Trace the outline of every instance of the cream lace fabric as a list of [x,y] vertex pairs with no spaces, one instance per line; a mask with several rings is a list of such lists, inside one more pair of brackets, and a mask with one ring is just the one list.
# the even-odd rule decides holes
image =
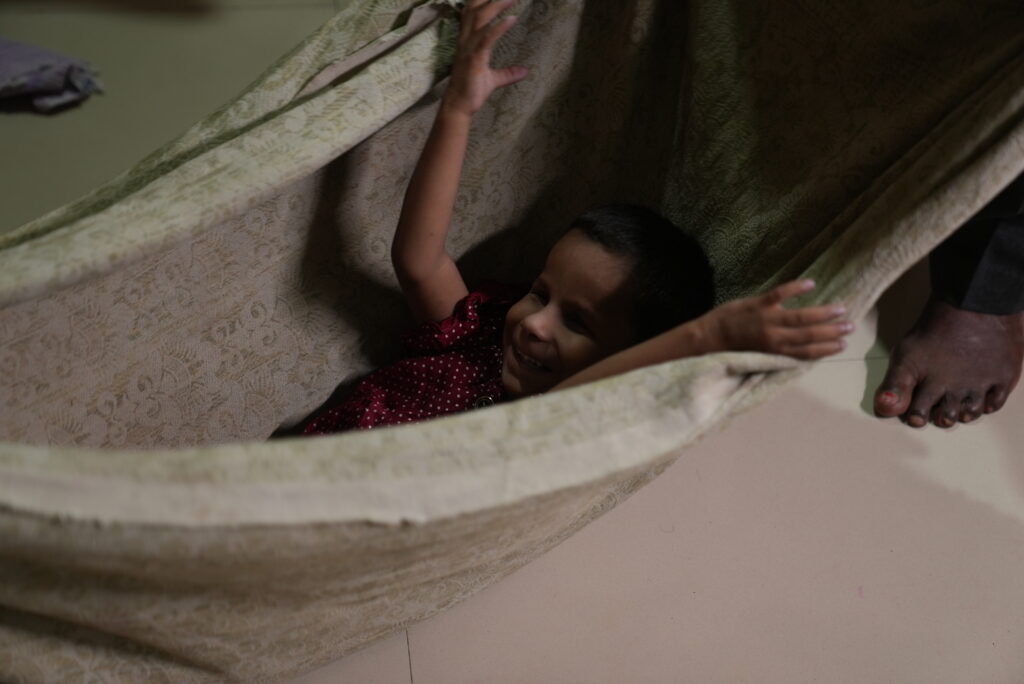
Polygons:
[[[459,17],[449,4],[406,0],[356,0],[227,105],[111,183],[66,207],[0,237],[0,677],[5,681],[274,681],[328,661],[454,603],[537,556],[654,477],[700,436],[772,394],[802,370],[794,361],[755,354],[719,354],[666,364],[568,391],[415,425],[325,438],[263,442],[277,426],[311,411],[337,386],[386,361],[405,318],[387,256],[404,189],[434,113]],[[845,300],[855,316],[1024,168],[1024,19],[1017,0],[831,3],[827,6],[718,0],[520,0],[518,25],[500,45],[495,61],[530,66],[530,78],[497,94],[476,120],[449,246],[470,278],[528,279],[572,216],[595,204],[626,200],[653,205],[697,232],[710,250],[724,296],[745,294],[803,274],[819,280],[814,301]]]

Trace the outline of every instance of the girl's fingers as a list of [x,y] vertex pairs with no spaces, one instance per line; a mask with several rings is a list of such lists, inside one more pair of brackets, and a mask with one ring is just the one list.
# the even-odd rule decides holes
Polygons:
[[779,350],[780,353],[806,360],[813,360],[822,358],[839,353],[847,346],[844,340],[840,339],[826,342],[820,342],[804,345],[796,345],[784,347]]
[[495,87],[498,88],[511,84],[523,79],[528,75],[528,71],[525,67],[519,66],[510,67],[493,70],[495,78]]
[[460,40],[465,40],[472,32],[476,27],[476,12],[490,0],[469,0],[461,12],[460,33]]
[[494,0],[496,1],[483,3],[472,6],[475,11],[472,23],[475,29],[481,29],[491,22],[497,15],[514,4],[517,0]]
[[778,337],[781,346],[799,346],[838,340],[853,331],[853,325],[847,321],[841,322],[793,328],[789,328],[778,333]]
[[515,23],[517,19],[515,16],[509,16],[490,26],[486,29],[477,50],[484,51],[489,54],[494,45],[500,37],[506,33]]
[[792,327],[798,327],[828,322],[840,317],[845,316],[846,312],[845,306],[838,304],[796,309],[785,309],[779,312],[779,322],[784,325]]
[[814,289],[815,285],[814,281],[809,279],[802,279],[785,283],[775,288],[762,296],[762,300],[768,305],[777,305],[791,298],[810,291]]

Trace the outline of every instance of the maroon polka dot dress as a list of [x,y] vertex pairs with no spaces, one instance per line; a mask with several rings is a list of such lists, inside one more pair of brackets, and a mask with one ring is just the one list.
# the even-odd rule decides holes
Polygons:
[[451,316],[443,321],[422,323],[402,340],[409,356],[392,365],[373,372],[360,382],[352,395],[340,403],[320,409],[309,421],[302,434],[324,434],[412,422],[500,402],[507,399],[501,380],[503,327],[507,310],[526,292],[524,287],[487,283],[458,302]]

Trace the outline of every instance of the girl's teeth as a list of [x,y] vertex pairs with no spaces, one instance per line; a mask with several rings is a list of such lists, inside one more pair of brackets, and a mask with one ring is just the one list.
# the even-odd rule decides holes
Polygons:
[[526,356],[517,350],[517,353],[520,359],[526,363],[526,364],[543,371],[544,366],[535,360],[531,358]]

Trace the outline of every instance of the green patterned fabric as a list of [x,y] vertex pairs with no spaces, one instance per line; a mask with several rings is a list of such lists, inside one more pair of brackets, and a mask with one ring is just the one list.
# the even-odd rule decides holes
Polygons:
[[[314,667],[448,606],[536,557],[649,481],[702,435],[776,392],[805,368],[792,360],[757,354],[716,354],[657,366],[560,393],[412,425],[322,438],[263,441],[277,426],[310,412],[337,386],[388,360],[406,319],[388,256],[406,184],[438,103],[459,17],[452,4],[409,0],[355,0],[229,104],[121,176],[80,200],[0,237],[0,678],[5,681],[268,682]],[[746,294],[806,274],[821,284],[806,302],[843,300],[857,318],[903,273],[1024,169],[1024,19],[1017,1],[931,0],[909,4],[868,0],[824,6],[730,0],[520,0],[518,24],[497,48],[496,62],[530,66],[529,79],[497,93],[476,118],[449,244],[468,278],[529,279],[570,218],[591,205],[626,200],[653,205],[698,234],[709,249],[724,297]]]

